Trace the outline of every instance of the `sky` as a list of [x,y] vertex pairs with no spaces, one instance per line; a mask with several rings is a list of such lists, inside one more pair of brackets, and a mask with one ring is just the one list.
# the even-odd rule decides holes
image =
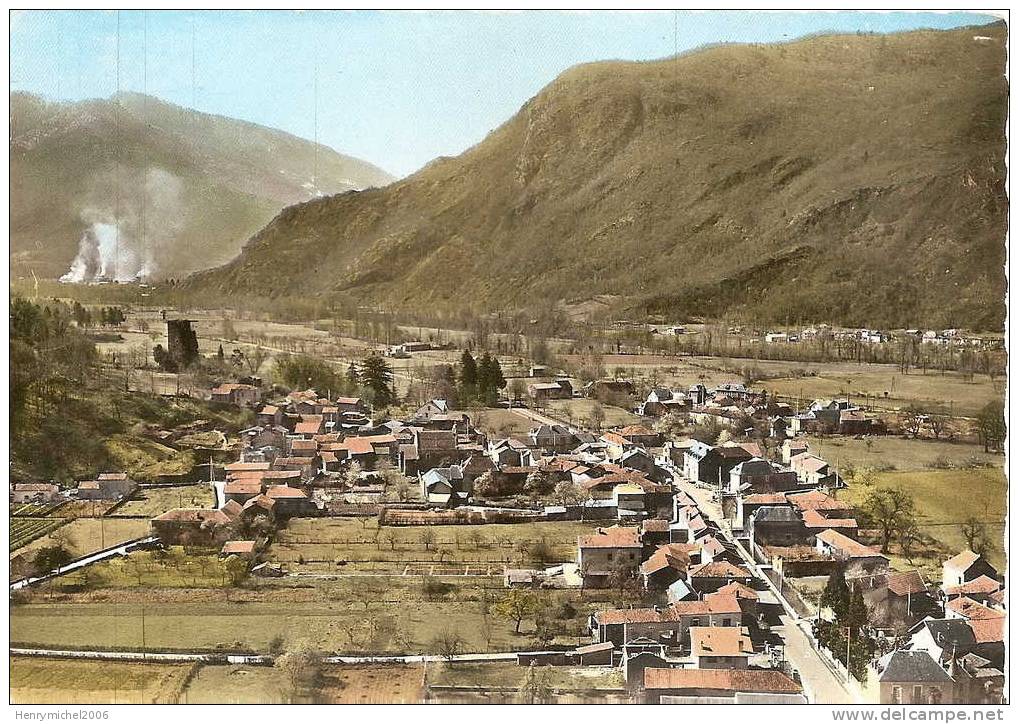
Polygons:
[[718,42],[780,42],[819,32],[891,32],[921,28],[948,28],[993,21],[988,15],[927,13],[672,11],[619,12],[319,11],[14,11],[11,16],[11,91],[33,92],[55,101],[107,97],[119,90],[145,92],[171,102],[280,129],[371,162],[397,176],[408,175],[436,157],[455,155],[478,143],[560,73],[578,63],[608,59],[649,60]]

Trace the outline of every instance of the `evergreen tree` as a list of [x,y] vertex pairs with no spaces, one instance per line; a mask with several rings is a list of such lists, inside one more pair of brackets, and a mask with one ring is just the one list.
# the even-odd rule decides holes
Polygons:
[[465,349],[461,357],[459,379],[461,401],[473,400],[477,396],[478,390],[478,370],[476,362],[470,351]]
[[220,363],[224,363],[225,356],[224,349],[221,343],[218,348],[217,358]]
[[829,577],[819,603],[831,609],[837,621],[841,621],[847,616],[850,606],[850,593],[842,567],[838,566]]
[[363,360],[359,376],[361,384],[372,392],[374,404],[380,407],[385,407],[395,402],[396,396],[393,387],[393,375],[392,370],[384,358],[377,354],[372,354]]
[[355,386],[360,383],[358,372],[354,362],[351,362],[347,370],[346,375],[346,379],[351,386]]
[[851,596],[846,618],[846,625],[857,629],[861,629],[867,626],[869,618],[867,609],[860,586],[854,586]]

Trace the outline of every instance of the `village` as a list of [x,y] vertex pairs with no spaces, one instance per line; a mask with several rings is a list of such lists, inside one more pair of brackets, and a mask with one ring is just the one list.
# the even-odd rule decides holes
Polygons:
[[[183,473],[142,481],[113,469],[69,487],[43,481],[11,484],[12,511],[25,547],[12,545],[12,656],[59,658],[69,648],[116,663],[130,654],[264,669],[287,657],[304,656],[306,669],[341,664],[397,668],[430,661],[409,701],[590,701],[657,703],[780,703],[1001,704],[1004,697],[1005,589],[986,521],[965,521],[957,548],[936,547],[921,566],[916,552],[932,543],[917,525],[917,505],[907,491],[874,483],[874,472],[827,453],[849,443],[871,454],[874,441],[941,436],[954,422],[935,410],[907,409],[894,418],[850,396],[793,401],[747,379],[658,384],[617,375],[584,380],[534,358],[523,365],[485,350],[447,347],[446,396],[398,406],[392,366],[435,347],[426,341],[379,346],[343,373],[372,394],[358,397],[315,386],[268,384],[257,364],[210,385],[208,404],[245,414],[248,425],[231,432],[206,422],[145,431],[163,445],[193,437],[198,466]],[[256,606],[262,595],[311,606],[321,591],[346,606],[337,631],[316,631],[314,615],[304,624],[314,644],[277,633],[265,646],[243,638],[179,642],[145,624],[146,599],[141,598],[141,647],[132,636],[109,648],[96,639],[76,648],[50,620],[98,604],[88,590],[174,588],[172,578],[237,592]],[[85,551],[60,536],[59,511],[72,509],[99,526],[100,541]],[[167,354],[198,357],[198,335],[187,320],[167,318]],[[388,614],[394,595],[438,603],[442,624],[425,629],[406,611]],[[1001,443],[990,429],[980,429],[985,450]],[[769,333],[768,345],[798,342]],[[293,683],[305,697],[315,687]]]

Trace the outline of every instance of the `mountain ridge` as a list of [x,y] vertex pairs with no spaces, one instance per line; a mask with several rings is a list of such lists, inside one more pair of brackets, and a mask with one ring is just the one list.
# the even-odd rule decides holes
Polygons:
[[108,98],[56,103],[31,94],[11,93],[11,171],[12,177],[11,266],[49,277],[60,276],[77,259],[74,252],[99,220],[110,227],[119,216],[118,240],[131,247],[135,266],[140,268],[144,256],[159,277],[178,276],[222,263],[236,256],[243,242],[287,205],[312,198],[315,193],[331,193],[389,183],[393,178],[373,165],[276,129],[219,115],[198,112],[140,93],[124,92]]
[[237,260],[190,278],[184,288],[215,293],[338,300],[346,297],[399,310],[427,304],[443,310],[470,305],[480,311],[540,308],[587,296],[619,295],[632,310],[676,316],[746,312],[777,321],[803,319],[891,326],[922,324],[1000,329],[1004,316],[1004,121],[1005,117],[1004,26],[1000,23],[972,28],[879,35],[824,35],[777,45],[718,45],[658,62],[596,62],[568,69],[477,145],[454,158],[437,159],[413,175],[383,188],[323,198],[287,208],[251,238]]

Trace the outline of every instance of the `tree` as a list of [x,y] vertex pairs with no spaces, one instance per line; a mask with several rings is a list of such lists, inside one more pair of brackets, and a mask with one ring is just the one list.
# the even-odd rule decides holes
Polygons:
[[551,480],[547,474],[538,470],[536,470],[528,474],[524,487],[525,491],[534,497],[538,497],[549,492],[551,488]]
[[532,662],[527,671],[519,690],[522,697],[526,702],[531,704],[547,702],[551,699],[554,691],[551,682],[551,677],[548,667],[538,667]]
[[460,633],[448,628],[444,628],[431,641],[430,647],[433,652],[446,660],[447,664],[451,664],[456,657],[462,653],[465,643],[464,639]]
[[535,595],[529,592],[521,590],[512,590],[493,606],[493,611],[496,615],[509,620],[515,622],[515,633],[519,634],[522,621],[537,612],[538,601]]
[[248,576],[250,568],[247,561],[239,556],[230,556],[225,563],[225,569],[230,581],[233,586],[239,586]]
[[274,663],[274,667],[283,674],[287,688],[288,699],[293,700],[316,696],[322,684],[322,677],[323,655],[304,642],[295,649],[277,657]]
[[581,503],[589,497],[583,488],[569,480],[564,480],[557,484],[553,493],[556,500],[560,502],[563,506],[576,505]]
[[840,619],[846,615],[850,607],[850,592],[847,584],[842,566],[838,566],[830,575],[820,599],[820,605],[831,609],[836,619]]
[[883,487],[872,490],[865,499],[861,509],[874,525],[880,529],[882,537],[881,551],[887,553],[890,542],[901,533],[916,516],[916,508],[914,499],[902,489]]
[[928,418],[925,410],[917,405],[910,405],[903,413],[902,422],[903,430],[912,437],[916,438],[920,435],[924,422]]
[[420,535],[420,539],[426,550],[430,550],[436,539],[435,532],[430,528],[425,527]]
[[600,403],[595,402],[590,411],[587,421],[589,425],[593,430],[598,431],[600,430],[605,419],[605,413],[603,408]]
[[961,526],[960,529],[969,549],[981,556],[985,556],[992,550],[993,544],[989,535],[987,525],[976,517],[971,515]]
[[292,389],[314,389],[320,394],[325,394],[342,388],[342,381],[331,366],[320,359],[306,355],[300,354],[276,359],[274,371],[276,378]]
[[396,396],[393,386],[393,376],[392,369],[383,357],[377,354],[371,354],[362,361],[359,375],[362,385],[373,393],[374,404],[379,407],[387,407],[395,402]]
[[57,544],[39,548],[33,559],[33,566],[41,573],[51,572],[70,563],[73,559],[72,554],[63,545]]
[[485,405],[492,406],[497,402],[499,390],[503,389],[507,383],[505,379],[498,359],[485,352],[477,365],[477,379],[478,397]]
[[499,486],[494,475],[490,471],[486,471],[475,480],[473,486],[473,493],[482,498],[487,498],[496,497],[499,493]]
[[1007,434],[1007,430],[1004,415],[1004,404],[1000,401],[991,401],[984,406],[978,415],[977,420],[978,434],[986,452],[992,451],[1001,452]]
[[259,371],[266,360],[269,356],[269,351],[260,345],[257,345],[245,355],[245,360],[251,375],[256,375]]
[[267,653],[271,656],[277,656],[283,653],[285,649],[285,638],[280,634],[276,634],[269,640],[267,647]]
[[509,388],[508,388],[511,406],[515,402],[522,400],[525,396],[527,392],[527,385],[522,378],[514,378],[509,384]]
[[461,356],[459,371],[459,394],[462,401],[472,400],[476,398],[478,393],[478,370],[476,362],[469,350],[465,349]]

